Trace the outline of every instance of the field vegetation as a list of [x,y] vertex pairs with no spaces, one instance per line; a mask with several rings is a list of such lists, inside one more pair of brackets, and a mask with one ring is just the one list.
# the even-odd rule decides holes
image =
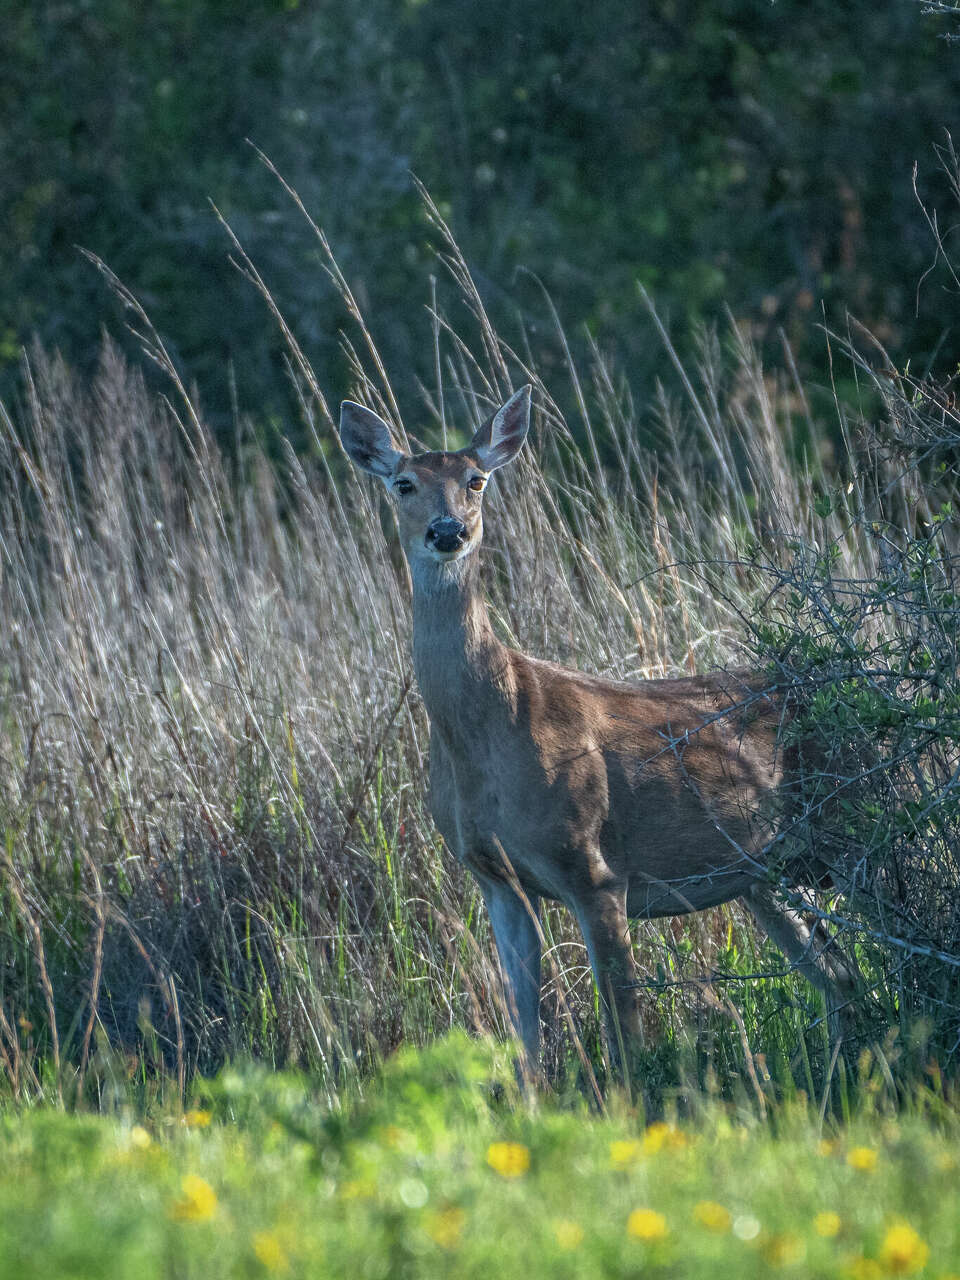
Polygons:
[[[0,626],[8,639],[1,672],[3,891],[0,1063],[11,1095],[100,1101],[111,1089],[168,1078],[182,1094],[189,1077],[240,1057],[310,1069],[334,1091],[404,1042],[423,1043],[454,1027],[503,1033],[506,1022],[478,892],[444,852],[425,809],[427,730],[410,669],[407,585],[385,501],[342,462],[324,392],[288,330],[313,456],[274,463],[239,421],[234,455],[222,455],[139,303],[118,285],[147,351],[169,376],[172,396],[153,401],[109,344],[90,388],[40,351],[25,362],[22,410],[3,419]],[[510,643],[572,665],[626,680],[753,661],[792,683],[797,722],[821,747],[771,852],[772,872],[826,887],[803,905],[852,948],[865,977],[845,1055],[832,1038],[817,997],[770,951],[737,907],[636,927],[649,1036],[648,1101],[682,1085],[751,1090],[829,1092],[863,1047],[920,1072],[932,1057],[949,1072],[957,1051],[956,775],[956,609],[952,592],[954,411],[950,394],[841,350],[865,379],[863,417],[841,416],[844,455],[827,465],[827,436],[797,386],[771,383],[741,333],[704,337],[685,403],[659,402],[656,451],[639,448],[636,406],[598,350],[589,369],[566,368],[578,420],[564,418],[521,329],[512,343],[493,330],[466,266],[435,208],[430,205],[468,321],[458,329],[441,314],[422,320],[438,373],[408,431],[413,439],[454,445],[521,378],[536,384],[535,430],[519,466],[490,495],[486,559],[495,622]],[[604,1075],[597,1002],[581,940],[559,907],[547,913],[546,1071],[553,1082]],[[359,396],[403,427],[388,376],[351,292],[329,257],[356,326],[343,338]]]
[[[535,384],[534,430],[522,457],[487,498],[486,577],[496,625],[510,644],[626,681],[748,662],[790,685],[793,730],[818,745],[771,851],[771,882],[854,957],[864,981],[840,1041],[821,1004],[737,906],[635,927],[647,1040],[640,1091],[621,1093],[607,1070],[595,991],[581,938],[559,906],[546,911],[545,1073],[556,1101],[517,1100],[508,1055],[475,1038],[507,1033],[498,973],[478,891],[444,851],[426,810],[427,727],[410,668],[408,586],[386,499],[344,463],[322,385],[238,239],[234,254],[280,325],[310,447],[301,455],[237,417],[230,451],[222,449],[141,304],[103,267],[168,390],[158,398],[108,341],[89,384],[39,347],[29,355],[0,431],[0,889],[0,1062],[8,1219],[0,1244],[18,1274],[180,1274],[339,1273],[474,1274],[503,1246],[532,1274],[619,1274],[631,1268],[871,1276],[956,1268],[960,1243],[945,1181],[956,1166],[955,1077],[960,1042],[957,787],[956,409],[951,387],[898,370],[879,344],[827,335],[831,357],[861,383],[859,407],[818,415],[796,376],[768,377],[740,327],[700,333],[697,359],[683,364],[652,306],[644,323],[683,392],[641,407],[598,346],[578,365],[558,320],[553,334],[496,329],[438,209],[425,200],[459,304],[415,319],[435,358],[417,406],[402,404],[358,302],[320,235],[317,244],[352,321],[342,343],[355,394],[424,446],[456,446],[522,380]],[[107,1116],[49,1114],[39,1102]]]
[[532,1107],[517,1100],[509,1051],[456,1033],[424,1050],[403,1049],[360,1097],[352,1088],[336,1107],[316,1082],[278,1072],[230,1070],[198,1088],[187,1112],[158,1108],[98,1117],[31,1111],[0,1121],[0,1146],[6,1175],[0,1184],[0,1267],[8,1275],[111,1278],[316,1276],[479,1277],[494,1273],[538,1277],[684,1276],[801,1276],[880,1280],[892,1276],[950,1276],[960,1264],[960,1228],[950,1190],[960,1154],[955,1114],[931,1091],[894,1113],[877,1063],[864,1062],[860,1085],[871,1101],[840,1131],[797,1100],[779,1106],[773,1126],[744,1109],[732,1111],[708,1103],[679,1125],[670,1117],[644,1127],[634,1111],[616,1103],[603,1118],[569,1098]]

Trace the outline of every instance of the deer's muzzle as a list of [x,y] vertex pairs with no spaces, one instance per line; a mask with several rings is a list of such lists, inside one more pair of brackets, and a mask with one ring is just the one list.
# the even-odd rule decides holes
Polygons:
[[427,546],[442,553],[448,553],[458,550],[467,539],[467,527],[458,519],[451,517],[444,517],[432,521],[426,532],[425,539]]

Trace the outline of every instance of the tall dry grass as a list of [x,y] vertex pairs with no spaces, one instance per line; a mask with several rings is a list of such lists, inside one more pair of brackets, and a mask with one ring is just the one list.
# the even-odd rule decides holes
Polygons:
[[[408,587],[387,501],[343,463],[322,389],[291,334],[291,360],[313,449],[278,458],[242,423],[228,452],[218,448],[138,303],[124,294],[149,353],[172,377],[170,398],[156,399],[107,343],[95,383],[81,387],[56,357],[37,351],[24,361],[22,403],[4,412],[0,434],[0,887],[0,1065],[7,1090],[22,1098],[60,1092],[104,1102],[132,1087],[174,1087],[234,1056],[310,1066],[331,1092],[402,1041],[422,1041],[456,1025],[506,1031],[488,930],[477,889],[443,850],[426,808],[427,725],[410,669]],[[736,329],[727,343],[704,339],[700,368],[679,373],[680,396],[640,410],[598,349],[586,370],[576,368],[560,329],[547,342],[562,371],[543,381],[529,334],[510,344],[495,332],[451,237],[445,262],[467,310],[459,328],[438,312],[412,320],[436,346],[437,383],[401,415],[350,287],[328,260],[354,324],[344,340],[358,395],[424,444],[457,443],[522,379],[535,383],[533,434],[521,460],[490,491],[484,560],[495,625],[511,644],[583,669],[627,680],[742,661],[755,608],[771,586],[764,565],[788,557],[790,544],[834,542],[851,577],[876,576],[877,550],[856,510],[860,489],[820,516],[813,500],[830,482],[826,431],[813,420],[798,384],[773,385]],[[653,983],[644,998],[651,1086],[774,1087],[819,1088],[836,1060],[817,998],[790,975],[761,981],[749,975],[782,970],[735,905],[687,920],[637,925],[639,962]],[[578,1072],[560,1002],[569,1003],[582,1042],[602,1070],[597,1003],[582,942],[559,907],[544,921],[550,951],[544,1007],[548,1071],[559,1082]],[[236,244],[243,265],[280,317],[267,288]]]

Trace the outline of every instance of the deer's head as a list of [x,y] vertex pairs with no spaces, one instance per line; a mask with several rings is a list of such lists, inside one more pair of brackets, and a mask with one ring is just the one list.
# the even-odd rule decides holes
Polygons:
[[409,455],[398,448],[387,424],[376,413],[348,399],[341,404],[340,435],[345,450],[356,466],[382,479],[397,505],[399,530],[403,548],[411,565],[423,560],[442,562],[461,558],[478,548],[482,537],[482,498],[490,473],[513,460],[521,448],[529,426],[531,387],[527,384],[477,429],[468,447],[456,452],[433,452]]

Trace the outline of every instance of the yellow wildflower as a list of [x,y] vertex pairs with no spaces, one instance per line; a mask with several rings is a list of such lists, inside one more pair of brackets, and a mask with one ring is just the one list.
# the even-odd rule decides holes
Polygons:
[[863,1146],[858,1146],[851,1149],[847,1155],[847,1164],[855,1170],[863,1172],[870,1172],[875,1169],[878,1158],[877,1150]]
[[391,1124],[384,1127],[381,1133],[381,1137],[384,1143],[390,1147],[396,1149],[404,1148],[410,1145],[411,1135],[405,1130],[395,1125]]
[[130,1144],[134,1147],[141,1149],[145,1149],[150,1146],[152,1141],[150,1133],[141,1125],[134,1125],[131,1129],[129,1134]]
[[191,1109],[184,1114],[183,1119],[183,1123],[188,1127],[194,1128],[207,1127],[211,1124],[212,1114],[209,1110],[201,1109]]
[[841,1226],[841,1218],[836,1211],[820,1211],[815,1215],[813,1223],[815,1232],[823,1238],[833,1238],[839,1233]]
[[722,1205],[713,1201],[701,1201],[694,1207],[693,1216],[698,1222],[709,1230],[719,1233],[723,1233],[729,1230],[731,1225],[731,1216],[728,1210]]
[[278,1272],[289,1270],[289,1259],[276,1234],[269,1231],[255,1233],[252,1243],[255,1255],[267,1271]]
[[490,1145],[487,1152],[487,1163],[501,1176],[508,1179],[520,1178],[530,1169],[530,1151],[525,1145],[513,1142],[497,1142]]
[[458,1246],[466,1220],[466,1214],[462,1209],[455,1207],[448,1208],[428,1215],[424,1224],[426,1232],[434,1242],[446,1249],[453,1249]]
[[637,1239],[649,1242],[663,1240],[669,1233],[669,1228],[665,1218],[662,1214],[652,1209],[643,1207],[635,1209],[629,1216],[627,1223],[627,1230],[630,1235]]
[[790,1233],[772,1235],[765,1243],[763,1249],[763,1255],[766,1261],[772,1265],[782,1267],[798,1264],[804,1260],[806,1253],[806,1247],[802,1239]]
[[610,1143],[609,1149],[611,1164],[617,1168],[624,1168],[637,1160],[643,1151],[643,1145],[637,1140],[617,1140]]
[[348,1200],[354,1199],[359,1200],[371,1199],[375,1197],[377,1188],[373,1179],[369,1177],[349,1180],[342,1184],[339,1192],[341,1199]]
[[851,1280],[880,1280],[883,1274],[882,1269],[874,1259],[862,1257],[854,1257],[849,1264],[847,1273]]
[[554,1223],[554,1232],[558,1246],[564,1250],[573,1250],[579,1247],[584,1238],[584,1230],[577,1222],[566,1220],[560,1220]]
[[170,1209],[170,1216],[179,1221],[205,1221],[213,1217],[217,1208],[217,1196],[210,1184],[204,1179],[191,1173],[182,1180],[182,1197],[174,1202]]
[[655,1154],[663,1149],[681,1149],[688,1144],[688,1139],[682,1132],[674,1127],[663,1122],[655,1122],[646,1129],[643,1140],[643,1149],[646,1154]]
[[912,1226],[906,1222],[901,1220],[892,1224],[886,1232],[879,1254],[879,1260],[888,1271],[900,1274],[909,1274],[921,1270],[925,1266],[929,1256],[929,1247]]

